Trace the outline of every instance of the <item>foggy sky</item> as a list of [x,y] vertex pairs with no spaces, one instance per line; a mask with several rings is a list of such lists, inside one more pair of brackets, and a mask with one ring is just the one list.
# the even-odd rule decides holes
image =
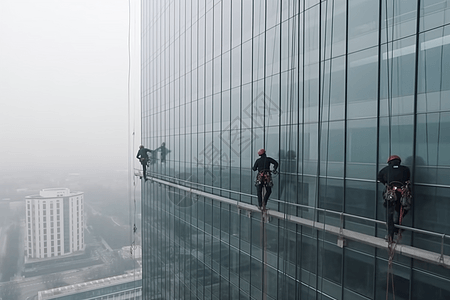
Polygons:
[[[117,170],[127,168],[128,150],[128,104],[127,93],[128,59],[128,0],[0,0],[0,175],[10,172],[54,168],[72,173],[93,169]],[[134,2],[131,8],[132,102],[132,129],[139,126],[139,40],[139,2]]]

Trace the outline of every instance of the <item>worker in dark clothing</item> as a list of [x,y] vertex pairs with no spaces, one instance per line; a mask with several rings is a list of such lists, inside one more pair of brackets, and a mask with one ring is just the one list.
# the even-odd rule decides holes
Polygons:
[[148,152],[152,153],[152,150],[146,148],[142,145],[140,145],[137,154],[136,158],[140,161],[143,167],[143,176],[145,181],[147,181],[147,176],[146,172],[147,164],[149,160]]
[[164,141],[159,148],[154,151],[160,151],[161,153],[161,163],[165,163],[166,161],[166,156],[170,151],[170,150],[166,148],[165,143]]
[[404,217],[410,209],[412,196],[411,197],[410,180],[410,171],[408,167],[400,165],[401,161],[400,157],[396,155],[391,155],[387,161],[388,165],[378,172],[378,181],[385,185],[385,190],[383,194],[384,201],[383,205],[387,208],[387,212],[388,240],[392,242],[394,233],[398,233],[398,228],[395,228],[395,224],[399,225],[400,218]]
[[[258,208],[265,210],[266,204],[267,206],[268,199],[272,191],[273,182],[271,176],[270,165],[273,164],[274,168],[273,173],[277,172],[278,165],[277,161],[267,156],[264,149],[260,149],[258,152],[259,158],[256,160],[252,169],[254,171],[258,171],[256,180],[255,185],[257,187],[258,203]],[[264,203],[262,200],[262,188],[265,187],[266,191],[264,198]]]

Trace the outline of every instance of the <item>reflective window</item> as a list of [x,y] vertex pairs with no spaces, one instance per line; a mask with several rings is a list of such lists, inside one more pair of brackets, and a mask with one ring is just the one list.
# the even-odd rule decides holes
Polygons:
[[253,21],[253,1],[242,1],[242,41],[243,43],[247,41],[252,37]]
[[376,119],[361,119],[357,120],[349,120],[347,123],[347,143],[346,150],[347,170],[347,177],[354,178],[358,178],[373,179],[375,174],[376,153],[377,145],[376,140],[377,124]]
[[265,17],[264,19],[265,13],[265,2],[261,1],[253,1],[253,25],[254,35],[255,37],[260,34],[265,30]]
[[277,26],[270,29],[266,32],[266,39],[271,42],[266,44],[266,50],[265,52],[266,54],[265,62],[266,74],[264,75],[269,76],[280,72],[280,46],[279,48],[280,40],[280,26]]
[[223,53],[224,53],[230,50],[231,44],[231,5],[232,1],[221,1],[222,5],[222,29],[223,27],[222,34],[223,39],[222,42],[222,49]]
[[366,0],[359,1],[350,1],[348,8],[348,49],[349,53],[374,46],[378,43],[378,39],[379,9],[379,5],[378,1]]
[[242,29],[241,18],[242,18],[241,13],[241,1],[231,1],[231,19],[232,17],[231,24],[232,25],[231,36],[232,42],[231,47],[233,48],[240,44],[241,44],[241,33]]
[[[350,250],[345,252],[345,256],[344,263],[345,261],[344,270],[345,275],[344,282],[345,286],[349,289],[365,296],[371,298],[373,294],[373,280],[374,268],[372,258],[362,254]],[[359,276],[356,274],[364,274],[364,276]]]
[[444,25],[449,24],[450,22],[450,0],[425,0],[420,2],[420,31],[424,31]]
[[279,0],[266,0],[266,8],[267,12],[266,19],[266,23],[267,29],[269,29],[275,26],[280,23],[281,13],[281,1]]
[[450,42],[448,42],[450,38],[450,26],[445,27],[430,31],[420,35],[419,41],[420,45],[418,75],[418,96],[417,108],[418,112],[424,112],[444,110],[450,110],[450,101],[444,101],[450,94],[450,73],[449,68],[445,67],[450,63]]
[[[401,223],[406,226],[441,233],[450,231],[450,134],[450,38],[450,4],[449,0],[373,1],[369,0],[351,1],[286,0],[244,1],[185,0],[145,2],[142,6],[141,85],[142,143],[151,149],[158,149],[164,141],[169,152],[165,163],[161,163],[161,151],[156,152],[156,160],[146,168],[156,178],[190,188],[192,193],[165,185],[141,183],[144,291],[163,298],[286,299],[380,299],[384,297],[388,263],[386,251],[376,251],[372,246],[349,240],[344,248],[336,246],[336,236],[272,216],[265,224],[259,210],[249,211],[246,205],[257,205],[256,172],[251,170],[261,148],[279,162],[279,173],[273,176],[274,185],[267,207],[274,212],[295,216],[381,238],[386,234],[386,226],[373,221],[387,219],[382,199],[383,186],[376,182],[377,172],[384,167],[389,154],[401,155],[403,165],[410,167],[414,188],[414,206]],[[398,299],[446,298],[450,290],[445,284],[449,274],[442,267],[396,253],[394,278]],[[441,252],[442,238],[405,230],[401,243],[436,253]],[[218,201],[217,195],[241,202],[239,206]],[[444,241],[444,254],[449,255],[450,241]],[[205,197],[195,196],[196,189],[212,195]],[[353,215],[340,217],[339,212]]]
[[348,56],[348,73],[347,84],[348,118],[363,117],[374,117],[377,115],[378,79],[378,52],[377,48],[374,48],[356,53]]
[[222,8],[221,3],[219,3],[214,6],[214,38],[213,36],[214,42],[214,57],[216,57],[222,53],[221,49],[222,47]]

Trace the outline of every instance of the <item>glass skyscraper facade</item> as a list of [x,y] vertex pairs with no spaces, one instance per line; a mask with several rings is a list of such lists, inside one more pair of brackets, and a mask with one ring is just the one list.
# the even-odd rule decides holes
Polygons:
[[[186,0],[164,1],[142,1],[141,105],[142,113],[142,144],[153,151],[148,172],[153,181],[142,182],[143,299],[385,299],[392,296],[393,279],[396,299],[450,299],[449,240],[443,235],[450,232],[450,128],[450,0],[300,0]],[[419,255],[414,257],[396,253],[392,265],[393,276],[388,273],[388,253],[384,244],[386,211],[382,204],[383,186],[375,180],[390,154],[399,155],[412,172],[414,201],[412,211],[402,220],[406,229],[399,244],[436,253],[438,260],[432,264]],[[274,176],[274,188],[268,203],[269,215],[264,218],[256,208],[255,174],[251,169],[260,147],[280,163],[279,175]],[[346,235],[345,243],[337,244],[337,235],[326,229],[327,225],[339,227]],[[310,220],[310,226],[292,220]]]

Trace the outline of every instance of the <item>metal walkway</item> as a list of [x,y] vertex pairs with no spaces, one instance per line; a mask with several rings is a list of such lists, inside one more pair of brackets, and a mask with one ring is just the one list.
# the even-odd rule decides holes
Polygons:
[[[267,217],[273,217],[278,219],[287,221],[318,230],[333,234],[337,236],[337,245],[341,247],[345,247],[345,239],[351,240],[374,247],[381,249],[388,250],[388,244],[384,239],[342,228],[343,221],[340,227],[334,226],[308,219],[272,210],[266,210]],[[399,244],[396,245],[395,252],[402,255],[426,262],[450,268],[450,256],[444,255],[444,240],[447,236],[444,234],[439,234],[422,230],[409,228],[402,226],[397,226],[403,229],[409,230],[441,237],[442,239],[441,253],[437,253],[411,246]],[[149,182],[154,182],[175,188],[193,194],[235,206],[239,209],[249,212],[261,212],[256,206],[213,194],[149,176]],[[348,215],[343,213],[334,212],[341,216]],[[375,221],[367,218],[361,218],[366,220]],[[380,220],[376,222],[386,224]],[[313,207],[307,207],[310,209],[316,209]],[[332,212],[328,210],[326,212]]]

